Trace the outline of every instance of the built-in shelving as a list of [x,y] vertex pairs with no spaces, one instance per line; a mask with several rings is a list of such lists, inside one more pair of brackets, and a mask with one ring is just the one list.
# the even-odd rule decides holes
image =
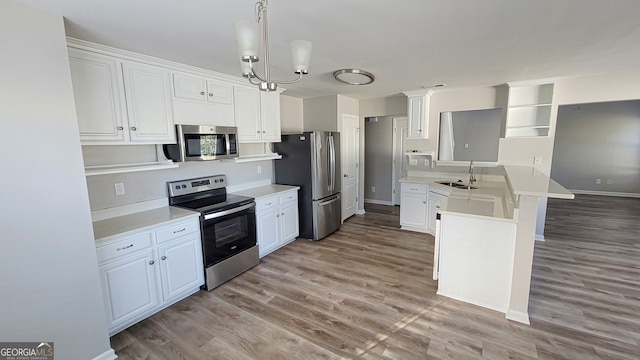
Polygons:
[[551,115],[554,83],[530,84],[509,84],[509,89],[505,137],[530,137],[549,136],[551,121]]
[[[404,153],[406,157],[407,155],[408,160],[408,164],[414,166],[421,165],[426,166],[433,167],[435,158],[435,152],[433,151],[419,152],[409,151]],[[412,163],[412,158],[419,158],[422,160],[418,160]]]

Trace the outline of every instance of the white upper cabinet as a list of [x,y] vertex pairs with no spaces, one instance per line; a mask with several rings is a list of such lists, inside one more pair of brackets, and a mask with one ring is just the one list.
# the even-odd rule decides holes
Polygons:
[[509,88],[507,114],[505,137],[531,137],[548,136],[550,131],[552,106],[554,83],[509,83]]
[[131,62],[124,62],[117,58],[69,47],[71,73],[81,140],[84,145],[142,143],[175,143],[175,134],[171,104],[170,73],[167,69]]
[[173,101],[175,124],[203,125],[224,126],[236,126],[234,115],[233,96],[233,85],[217,80],[189,74],[179,73],[173,73]]
[[407,96],[407,105],[408,131],[407,138],[412,139],[428,139],[429,115],[429,104],[432,91],[428,90],[417,90],[415,91],[408,91],[403,93]]
[[280,94],[276,92],[261,92],[257,88],[237,86],[234,89],[234,102],[236,125],[238,128],[238,138],[240,142],[248,143],[265,142],[278,142],[281,140],[280,119]]
[[124,62],[123,67],[125,94],[129,127],[130,141],[138,143],[142,142],[151,143],[175,143],[175,130],[173,120],[171,97],[171,80],[169,71],[161,68],[132,62]]
[[280,103],[280,94],[276,92],[260,92],[261,116],[262,137],[262,141],[271,142],[280,142],[281,140]]
[[115,58],[70,48],[69,50],[72,81],[81,140],[84,142],[89,141],[110,141],[121,142],[128,138],[128,132],[124,131],[126,108],[124,102],[124,90],[121,84],[122,75],[119,61]]

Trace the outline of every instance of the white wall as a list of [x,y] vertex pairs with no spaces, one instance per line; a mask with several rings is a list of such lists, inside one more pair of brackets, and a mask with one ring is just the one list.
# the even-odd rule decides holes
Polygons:
[[55,359],[91,359],[110,350],[109,340],[99,280],[96,254],[80,145],[62,17],[40,11],[11,0],[1,0],[0,5],[0,52],[2,56],[0,71],[1,123],[0,148],[6,156],[0,179],[0,211],[2,218],[0,225],[0,283],[2,287],[0,299],[0,340],[5,341],[54,341]]
[[303,119],[304,115],[303,110],[303,99],[293,97],[284,95],[281,95],[280,99],[281,109],[281,129],[282,133],[299,133],[304,131],[304,126]]

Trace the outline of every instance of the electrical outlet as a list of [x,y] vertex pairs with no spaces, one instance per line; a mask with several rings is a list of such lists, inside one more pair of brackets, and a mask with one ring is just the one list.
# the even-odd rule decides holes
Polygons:
[[613,184],[613,183],[612,179],[607,179],[606,184],[609,185]]
[[541,165],[542,163],[542,157],[540,156],[535,156],[534,159],[534,165]]
[[424,162],[424,166],[427,167],[429,166],[430,161],[429,159],[425,159]]
[[410,159],[409,164],[409,165],[413,165],[414,166],[418,164],[418,160],[416,159]]
[[595,178],[595,184],[599,184],[597,185],[601,184],[601,179],[597,178],[596,180]]
[[375,186],[371,186],[371,192],[374,193],[375,193],[376,189],[375,190]]
[[469,148],[469,144],[467,143],[465,143],[464,146],[465,149],[468,149]]
[[259,165],[257,167],[257,174],[262,174],[262,167],[263,166]]
[[124,183],[115,183],[114,185],[116,196],[126,195],[125,194],[125,190]]

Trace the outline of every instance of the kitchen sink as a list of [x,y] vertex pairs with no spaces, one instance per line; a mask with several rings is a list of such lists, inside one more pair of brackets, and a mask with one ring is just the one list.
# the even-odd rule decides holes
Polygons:
[[438,182],[436,183],[440,184],[456,188],[461,189],[477,189],[477,187],[470,186],[461,182],[450,182],[444,181],[442,182]]

